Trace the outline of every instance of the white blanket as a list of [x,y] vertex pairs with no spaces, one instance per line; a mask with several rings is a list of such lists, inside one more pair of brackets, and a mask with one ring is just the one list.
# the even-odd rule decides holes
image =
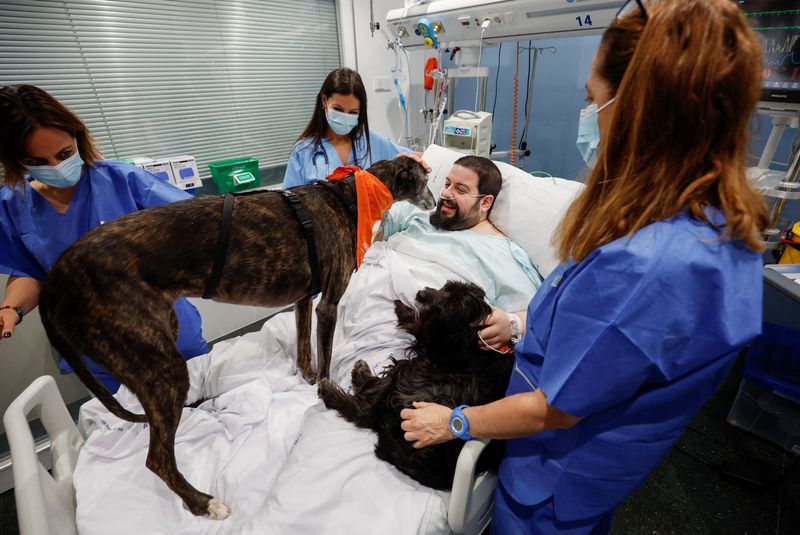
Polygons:
[[[144,467],[149,437],[146,425],[127,423],[110,414],[96,399],[85,404],[80,415],[80,428],[88,435],[75,471],[78,528],[81,534],[206,534],[229,533],[253,534],[384,533],[401,534],[448,533],[446,518],[447,495],[420,485],[374,455],[375,434],[355,427],[323,407],[315,391],[297,375],[294,363],[296,341],[293,315],[285,312],[268,321],[261,331],[215,346],[211,354],[190,360],[191,400],[212,397],[196,409],[185,408],[177,434],[176,455],[181,472],[196,488],[220,498],[234,509],[230,518],[220,522],[192,516],[163,482]],[[440,287],[448,279],[469,277],[443,259],[420,258],[397,252],[379,242],[370,249],[341,302],[335,337],[331,377],[347,388],[354,361],[364,358],[376,371],[385,366],[390,356],[401,358],[410,338],[396,329],[395,298],[411,304],[417,290],[425,286]],[[133,412],[142,412],[136,398],[123,386],[117,398]],[[523,309],[531,296],[515,296]]]

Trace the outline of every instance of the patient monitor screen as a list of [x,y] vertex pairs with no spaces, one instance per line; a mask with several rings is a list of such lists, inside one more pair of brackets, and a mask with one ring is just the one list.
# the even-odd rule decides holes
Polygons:
[[764,60],[764,75],[762,100],[776,102],[783,101],[795,103],[800,102],[800,2],[796,0],[742,0],[739,4],[752,28],[755,30],[761,41]]

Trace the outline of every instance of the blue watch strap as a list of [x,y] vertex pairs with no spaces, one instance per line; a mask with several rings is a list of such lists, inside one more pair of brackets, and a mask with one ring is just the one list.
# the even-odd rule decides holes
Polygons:
[[449,427],[452,434],[461,439],[466,441],[475,439],[475,437],[469,433],[469,423],[462,411],[470,406],[465,404],[454,408],[449,421]]

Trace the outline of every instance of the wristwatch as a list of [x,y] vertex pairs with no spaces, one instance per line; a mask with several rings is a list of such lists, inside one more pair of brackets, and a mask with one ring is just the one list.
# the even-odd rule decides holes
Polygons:
[[13,307],[9,305],[5,305],[5,306],[0,307],[0,310],[9,309],[13,309],[18,315],[18,319],[16,323],[17,325],[21,323],[24,315],[24,310],[20,307]]
[[516,314],[508,313],[510,323],[511,327],[511,336],[510,341],[512,345],[516,345],[520,340],[522,336],[522,332],[519,318]]
[[461,439],[466,441],[475,439],[475,437],[469,433],[469,423],[462,411],[470,406],[464,404],[453,409],[449,422],[449,427],[452,434]]

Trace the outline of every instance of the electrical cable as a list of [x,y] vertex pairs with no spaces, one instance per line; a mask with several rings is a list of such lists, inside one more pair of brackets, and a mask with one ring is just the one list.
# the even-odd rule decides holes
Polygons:
[[517,115],[518,102],[519,82],[519,42],[516,42],[516,62],[515,60],[516,65],[514,79],[514,93],[512,123],[512,133],[510,161],[511,165],[514,166],[516,159],[516,137]]
[[494,118],[496,106],[498,93],[498,86],[500,70],[501,53],[503,44],[502,41],[499,45],[498,50],[497,69],[495,82],[494,93],[494,99],[492,109],[492,115]]
[[528,55],[528,66],[527,79],[526,94],[523,131],[520,141],[519,148],[524,151],[523,144],[527,145],[528,124],[530,119],[532,86],[532,78],[534,70],[532,65],[539,52],[532,45],[532,41],[529,40]]

